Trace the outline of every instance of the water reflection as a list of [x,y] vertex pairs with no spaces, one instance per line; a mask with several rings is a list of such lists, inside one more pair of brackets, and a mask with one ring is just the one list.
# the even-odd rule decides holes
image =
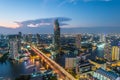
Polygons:
[[[0,77],[9,78],[13,79],[12,80],[16,77],[17,77],[22,74],[28,74],[32,73],[34,68],[36,68],[36,71],[39,71],[40,65],[39,61],[31,60],[27,60],[29,61],[26,61],[18,63],[10,63],[8,60],[6,63],[2,64],[0,64]],[[30,65],[34,65],[36,66],[26,69],[27,65],[28,67]]]

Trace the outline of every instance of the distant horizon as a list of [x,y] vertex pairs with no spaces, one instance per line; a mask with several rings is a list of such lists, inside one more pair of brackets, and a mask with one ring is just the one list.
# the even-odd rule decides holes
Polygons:
[[[77,27],[75,28],[61,28],[61,34],[68,33],[69,34],[76,33],[74,34],[79,33],[102,33],[106,34],[111,33],[120,33],[119,29],[120,31],[120,27]],[[36,28],[32,27],[34,28],[27,27],[23,27],[17,28],[16,29],[8,28],[0,27],[0,34],[17,34],[18,32],[22,32],[24,34],[29,34],[27,33],[36,34],[36,33],[45,34],[43,33],[53,34],[54,31],[53,26],[48,26],[50,27],[47,26],[45,27],[34,27]],[[110,28],[112,29],[109,29]]]

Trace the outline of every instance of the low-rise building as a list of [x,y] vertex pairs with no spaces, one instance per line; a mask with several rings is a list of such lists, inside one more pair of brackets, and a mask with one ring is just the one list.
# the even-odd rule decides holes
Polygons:
[[111,71],[107,71],[101,68],[97,69],[94,73],[93,76],[100,80],[117,80],[119,77],[120,76],[116,73]]

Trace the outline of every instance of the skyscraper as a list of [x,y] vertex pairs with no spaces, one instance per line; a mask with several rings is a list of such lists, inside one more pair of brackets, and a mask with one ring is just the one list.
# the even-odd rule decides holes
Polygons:
[[56,54],[59,54],[60,52],[60,29],[58,20],[56,19],[54,22],[54,49]]
[[36,35],[37,43],[38,44],[40,44],[40,34],[37,33]]
[[79,49],[81,48],[81,34],[77,34],[76,37],[76,48]]
[[104,34],[100,34],[100,40],[98,41],[102,42],[106,42],[106,36]]
[[16,59],[17,60],[19,56],[18,49],[18,41],[14,40],[10,40],[10,44],[8,45],[10,45],[10,49],[9,53],[11,54],[11,58],[14,59]]
[[19,32],[18,35],[18,52],[21,53],[21,48],[22,36],[22,32]]
[[18,45],[19,43],[19,35],[10,35],[8,36],[9,38],[9,49],[10,57],[13,59],[18,60],[19,58],[19,47],[22,47]]
[[18,33],[20,40],[22,37],[22,32],[20,32]]
[[120,47],[117,46],[113,46],[112,49],[112,60],[120,60]]
[[112,54],[111,49],[112,51],[111,45],[108,43],[106,43],[104,47],[104,58],[109,61],[112,61]]
[[32,34],[28,34],[28,42],[32,42],[32,37],[34,36]]

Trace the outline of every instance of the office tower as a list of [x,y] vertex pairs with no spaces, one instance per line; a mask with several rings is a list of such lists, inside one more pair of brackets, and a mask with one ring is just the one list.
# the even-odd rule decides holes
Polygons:
[[10,44],[9,42],[10,48],[9,53],[11,54],[11,58],[14,59],[18,59],[19,58],[18,47],[18,41],[14,40],[10,40]]
[[23,36],[24,41],[29,42],[29,38],[28,34],[24,35]]
[[106,43],[104,49],[104,58],[109,61],[112,61],[112,55],[111,51],[112,49],[110,44],[108,43]]
[[117,46],[113,46],[112,49],[112,60],[120,60],[120,47]]
[[106,38],[104,34],[100,34],[100,38],[99,41],[102,42],[106,42]]
[[59,54],[60,52],[60,29],[58,20],[56,19],[54,22],[54,43],[53,41],[54,45],[54,49],[56,54]]
[[20,39],[21,37],[22,39],[22,32],[19,32],[18,34]]
[[81,34],[77,34],[76,37],[76,48],[79,49],[81,48],[81,36],[82,38]]
[[37,42],[39,45],[40,43],[40,34],[36,34]]
[[20,31],[18,34],[18,52],[21,53],[21,47],[22,37],[22,33]]
[[33,35],[32,34],[28,34],[28,42],[30,42],[31,44],[32,40]]
[[8,36],[9,40],[9,50],[10,56],[13,60],[14,59],[18,60],[19,56],[20,51],[19,53],[19,47],[22,47],[20,46],[19,45],[19,35],[10,35]]

